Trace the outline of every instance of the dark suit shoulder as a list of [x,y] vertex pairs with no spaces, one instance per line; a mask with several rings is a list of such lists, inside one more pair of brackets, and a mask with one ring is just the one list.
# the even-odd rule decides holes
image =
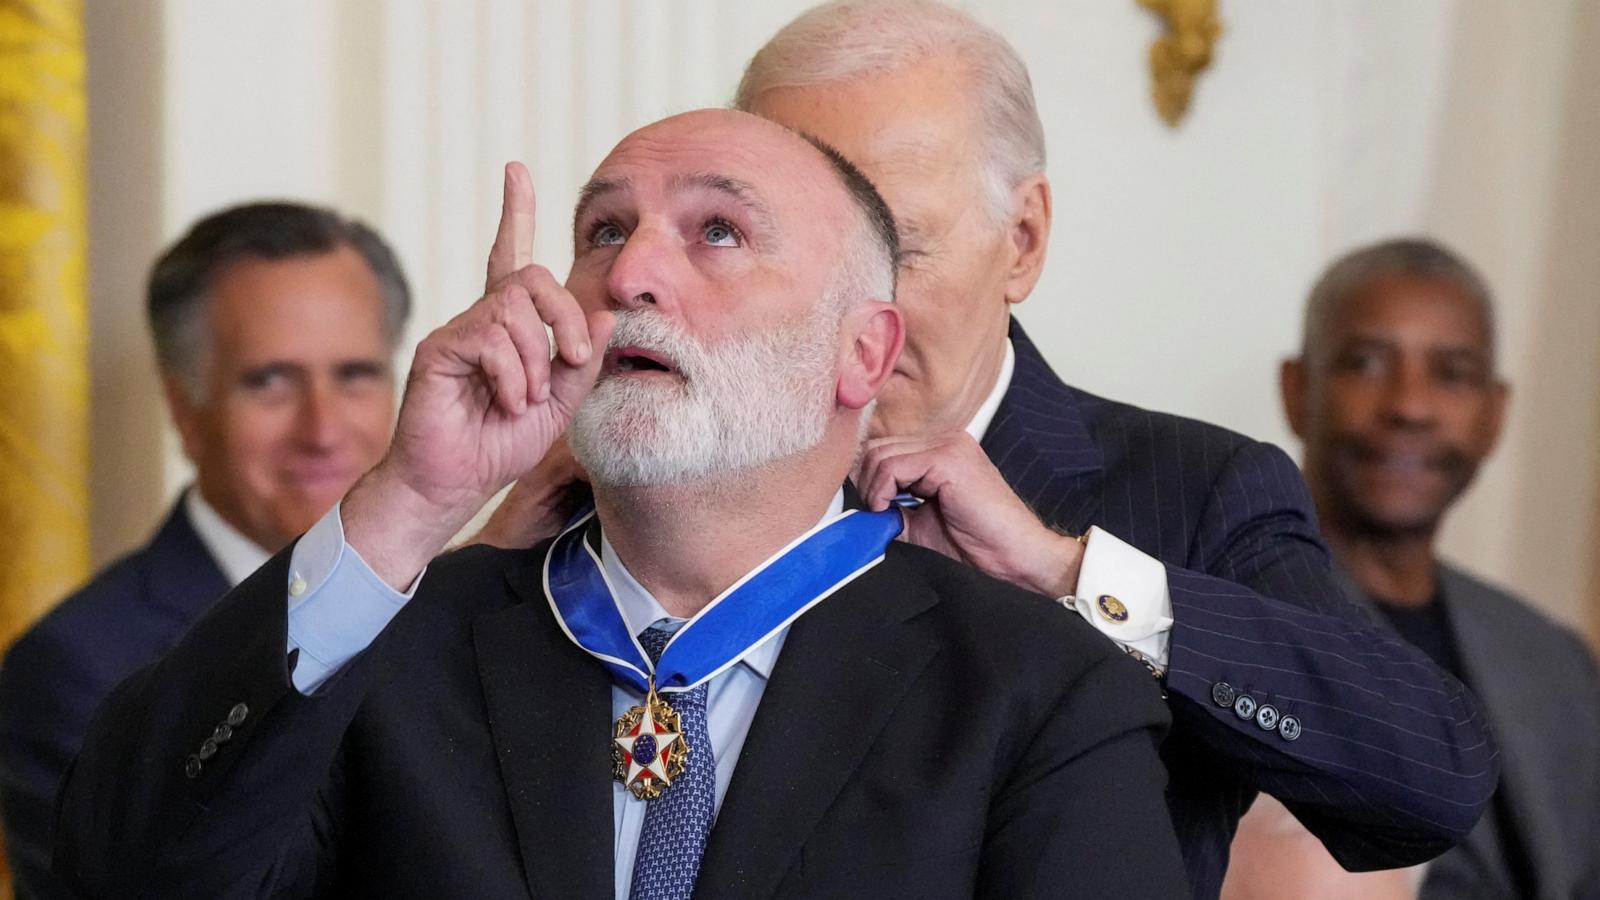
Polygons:
[[[70,656],[87,668],[106,671],[99,681],[115,681],[133,665],[142,664],[155,649],[136,639],[153,630],[163,635],[183,628],[184,619],[148,602],[148,585],[153,559],[148,547],[130,553],[102,569],[86,584],[60,602],[25,632],[7,652],[3,670],[13,670],[45,660],[57,661]],[[134,662],[126,658],[129,654],[140,657]]]
[[1580,635],[1521,597],[1448,564],[1441,564],[1441,586],[1446,604],[1454,617],[1469,615],[1476,619],[1481,629],[1495,635],[1507,658],[1537,660],[1545,672],[1560,671],[1564,677],[1561,682],[1570,686],[1586,685],[1600,696],[1600,677],[1594,656]]
[[1182,459],[1187,462],[1199,460],[1206,469],[1217,470],[1236,454],[1247,448],[1273,446],[1216,424],[1171,413],[1147,409],[1136,405],[1104,398],[1070,386],[1064,388],[1075,401],[1086,426],[1105,456],[1108,469],[1134,455],[1149,454],[1161,460]]
[[439,556],[430,563],[417,597],[422,603],[410,603],[407,608],[420,605],[468,618],[482,612],[503,606],[508,602],[507,579],[513,576],[539,578],[538,570],[549,542],[545,541],[529,549],[504,549],[481,544],[462,547]]

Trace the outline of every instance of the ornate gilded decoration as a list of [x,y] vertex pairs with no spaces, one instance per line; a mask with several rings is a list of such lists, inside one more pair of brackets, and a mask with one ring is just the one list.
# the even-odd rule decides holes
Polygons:
[[1152,78],[1152,94],[1158,113],[1169,126],[1176,127],[1186,113],[1199,75],[1211,63],[1214,45],[1223,31],[1214,0],[1139,0],[1140,4],[1158,14],[1166,25],[1166,32],[1151,45],[1149,56]]
[[679,714],[652,689],[648,693],[644,704],[632,707],[615,722],[612,746],[614,779],[622,783],[636,798],[647,801],[657,799],[685,769],[688,755],[692,750],[683,737]]

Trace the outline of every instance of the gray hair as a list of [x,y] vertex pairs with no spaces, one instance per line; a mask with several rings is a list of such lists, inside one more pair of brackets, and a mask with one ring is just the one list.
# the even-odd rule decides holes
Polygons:
[[328,209],[289,202],[262,202],[231,207],[201,219],[160,257],[151,271],[147,294],[147,311],[160,368],[176,377],[192,401],[203,402],[210,347],[207,298],[219,274],[230,264],[244,260],[278,260],[327,253],[348,245],[362,257],[378,282],[384,306],[384,339],[392,354],[398,343],[411,307],[410,289],[394,252],[372,228]]
[[827,160],[851,199],[855,209],[859,234],[856,240],[847,242],[826,301],[834,305],[840,315],[851,306],[873,299],[891,302],[895,299],[900,251],[898,231],[892,211],[875,186],[857,167],[834,147],[814,136],[800,132],[800,136],[818,150]]
[[749,62],[737,90],[734,106],[752,112],[761,93],[781,88],[818,86],[856,77],[898,72],[933,56],[961,60],[972,79],[972,96],[967,99],[978,118],[977,133],[982,146],[980,176],[993,218],[1002,224],[1014,214],[1011,191],[1026,178],[1043,172],[1046,162],[1044,135],[1027,68],[1012,46],[998,33],[956,8],[931,0],[838,0],[810,9],[781,29]]
[[1313,286],[1307,303],[1302,341],[1302,357],[1320,344],[1338,304],[1356,293],[1378,278],[1397,275],[1450,281],[1464,290],[1477,306],[1491,360],[1495,356],[1496,331],[1492,297],[1486,282],[1464,258],[1438,242],[1422,237],[1402,237],[1366,245],[1349,252],[1332,263]]

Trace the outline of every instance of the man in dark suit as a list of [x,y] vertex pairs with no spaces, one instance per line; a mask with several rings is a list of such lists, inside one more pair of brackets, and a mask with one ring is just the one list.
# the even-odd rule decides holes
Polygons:
[[[527,260],[533,193],[525,169],[511,165],[487,296],[419,345],[390,453],[311,531],[232,593],[161,661],[123,684],[101,710],[63,791],[58,868],[89,895],[603,897],[1179,897],[1186,893],[1157,750],[1167,715],[1149,675],[1069,612],[924,549],[893,542],[901,515],[846,509],[842,490],[874,398],[891,375],[904,335],[893,297],[895,229],[883,199],[843,158],[759,117],[719,109],[675,116],[625,138],[582,191],[574,225],[575,259],[566,287]],[[537,461],[564,431],[593,481],[596,512],[531,552],[478,549],[430,560],[495,491]]]
[[[820,6],[787,26],[752,58],[735,105],[830,141],[882,189],[903,231],[900,301],[907,323],[907,348],[877,408],[858,483],[876,509],[903,489],[931,499],[908,519],[908,537],[1045,596],[1063,598],[1097,628],[1162,674],[1176,726],[1164,752],[1171,774],[1169,801],[1196,897],[1217,896],[1235,823],[1259,790],[1281,798],[1351,868],[1398,867],[1438,855],[1469,831],[1494,789],[1498,758],[1471,695],[1418,652],[1360,615],[1333,584],[1300,475],[1282,451],[1212,426],[1096,397],[1062,383],[1007,310],[1028,297],[1042,270],[1052,215],[1041,128],[1025,66],[1003,38],[956,10],[925,0],[873,0]],[[558,456],[526,478],[482,538],[498,546],[527,545],[557,522],[563,494],[551,480],[574,477],[574,468]]]
[[1347,593],[1475,690],[1506,754],[1501,781],[1489,811],[1460,846],[1428,864],[1420,886],[1422,899],[1600,897],[1600,699],[1600,672],[1581,639],[1518,598],[1438,559],[1436,543],[1440,523],[1496,443],[1504,418],[1509,389],[1496,373],[1494,319],[1488,286],[1462,258],[1432,241],[1402,238],[1359,248],[1331,265],[1310,294],[1301,354],[1282,367],[1283,400],[1292,428],[1305,442],[1305,470]]
[[187,490],[147,545],[110,566],[44,617],[13,645],[0,668],[0,799],[9,858],[19,898],[65,896],[65,888],[50,873],[50,824],[58,780],[78,748],[92,712],[118,682],[165,651],[214,602],[327,510],[384,451],[395,409],[391,358],[409,307],[407,286],[392,253],[373,231],[327,210],[285,203],[257,203],[224,210],[201,221],[157,261],[149,282],[148,309],[169,408],[196,471],[196,485]]

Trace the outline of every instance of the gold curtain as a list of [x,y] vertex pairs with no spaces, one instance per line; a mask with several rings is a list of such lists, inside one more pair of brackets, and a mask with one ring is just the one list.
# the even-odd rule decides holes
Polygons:
[[80,0],[0,0],[0,646],[8,646],[17,634],[86,575],[88,564],[88,399],[85,234],[85,92]]
[[[86,279],[85,162],[86,97],[80,0],[0,0],[0,647],[5,647],[40,614],[86,576],[88,568],[88,403]],[[11,896],[9,872],[0,863],[0,896]]]
[[84,577],[88,567],[87,322],[85,279],[85,121],[84,64],[79,0],[0,0],[0,619],[0,645],[6,645],[38,615]]
[[[85,162],[86,105],[81,0],[0,0],[0,647],[5,647],[40,614],[86,576],[88,568],[88,403],[86,279]],[[0,895],[10,896],[9,873],[0,865]]]

